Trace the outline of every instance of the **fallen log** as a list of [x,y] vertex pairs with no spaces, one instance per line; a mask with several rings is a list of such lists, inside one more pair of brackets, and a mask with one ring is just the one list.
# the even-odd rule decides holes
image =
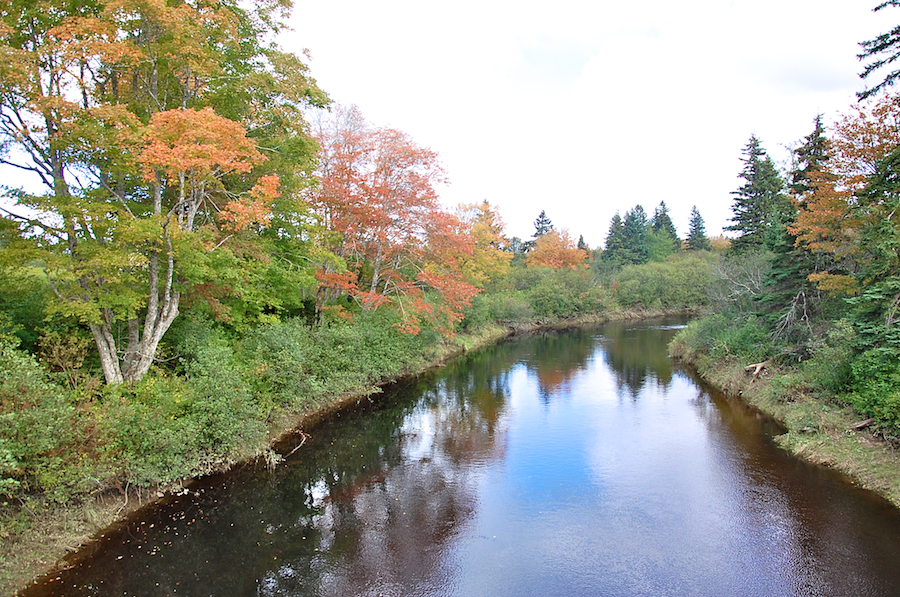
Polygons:
[[861,421],[850,426],[849,429],[856,431],[863,429],[873,424],[875,419],[870,418],[865,420]]
[[764,368],[772,363],[773,359],[768,359],[765,361],[749,365],[743,368],[746,371],[753,371],[751,382],[755,380],[759,375]]

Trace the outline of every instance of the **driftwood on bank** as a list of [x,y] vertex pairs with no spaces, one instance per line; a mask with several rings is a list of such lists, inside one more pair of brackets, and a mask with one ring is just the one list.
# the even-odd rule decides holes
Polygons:
[[765,367],[773,363],[773,359],[767,359],[765,361],[749,365],[743,368],[746,371],[753,371],[751,382],[755,381]]
[[850,430],[858,431],[868,427],[876,421],[872,418],[867,419],[854,424],[849,427]]

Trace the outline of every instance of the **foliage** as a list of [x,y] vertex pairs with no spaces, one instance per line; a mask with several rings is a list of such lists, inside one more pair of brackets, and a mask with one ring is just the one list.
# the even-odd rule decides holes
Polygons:
[[338,107],[331,118],[321,118],[315,135],[321,145],[319,174],[322,186],[311,197],[311,202],[330,234],[332,249],[344,262],[325,262],[319,274],[318,310],[322,313],[343,296],[351,296],[364,311],[390,305],[401,314],[401,330],[417,334],[423,324],[435,325],[449,335],[478,289],[465,281],[460,261],[473,255],[472,240],[457,217],[443,211],[434,186],[445,179],[436,152],[418,146],[405,134],[394,129],[372,129],[357,108]]
[[[310,145],[299,109],[306,104],[322,104],[326,99],[307,76],[303,64],[263,41],[281,25],[271,7],[263,4],[244,8],[232,3],[158,3],[141,0],[107,3],[49,1],[41,4],[16,0],[2,14],[0,41],[5,64],[0,75],[0,162],[32,175],[44,190],[36,196],[15,188],[8,195],[17,205],[4,211],[6,220],[16,224],[20,237],[6,247],[7,257],[23,264],[39,258],[53,289],[53,311],[81,320],[91,330],[108,384],[140,380],[151,367],[159,343],[177,315],[183,293],[210,280],[210,273],[241,261],[226,245],[255,243],[261,229],[271,222],[273,210],[297,212],[288,197],[278,202],[280,174],[284,173],[290,193],[297,190],[298,171],[309,166]],[[256,142],[261,139],[284,153],[265,169]]]
[[526,254],[526,263],[529,267],[538,266],[543,266],[557,269],[583,267],[588,256],[586,251],[577,247],[565,229],[559,231],[551,229],[537,238],[531,251]]
[[712,265],[710,259],[696,255],[672,256],[662,263],[653,262],[641,265],[625,267],[617,276],[614,294],[616,301],[624,307],[632,308],[637,307],[673,309],[693,308],[704,304],[708,301],[708,288],[712,279]]

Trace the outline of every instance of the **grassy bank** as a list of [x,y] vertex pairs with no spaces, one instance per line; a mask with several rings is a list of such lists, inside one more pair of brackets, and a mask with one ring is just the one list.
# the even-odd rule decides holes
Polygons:
[[[740,396],[743,400],[779,422],[787,431],[775,439],[783,448],[807,461],[835,469],[846,475],[855,483],[884,497],[900,508],[900,453],[871,420],[822,387],[822,383],[840,365],[825,354],[820,354],[821,361],[817,363],[812,359],[802,368],[768,361],[765,349],[758,347],[758,353],[722,354],[722,345],[715,347],[699,342],[691,328],[677,336],[670,347],[670,354],[695,368],[705,380],[729,394]],[[766,363],[756,375],[756,367],[747,366]],[[808,383],[808,379],[817,379],[820,383]],[[726,345],[724,353],[732,352]],[[734,337],[736,347],[740,340]]]

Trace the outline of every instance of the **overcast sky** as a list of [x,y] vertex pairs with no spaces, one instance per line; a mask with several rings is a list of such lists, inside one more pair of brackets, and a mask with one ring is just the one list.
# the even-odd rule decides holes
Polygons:
[[543,209],[555,224],[595,246],[603,244],[611,217],[641,203],[649,214],[664,199],[680,234],[686,234],[691,206],[698,205],[710,235],[719,234],[731,215],[731,192],[739,186],[741,150],[754,133],[777,162],[787,162],[787,149],[811,131],[816,114],[823,113],[828,123],[855,103],[854,93],[862,89],[858,44],[892,28],[900,18],[898,8],[872,13],[876,0],[646,0],[642,2],[566,0],[543,1],[457,0],[437,3],[418,0],[296,0],[290,31],[280,40],[287,51],[309,50],[312,75],[336,102],[357,105],[372,124],[400,129],[439,154],[452,182],[440,191],[446,206],[486,200],[499,207],[509,234],[527,238],[534,233],[532,222]]

